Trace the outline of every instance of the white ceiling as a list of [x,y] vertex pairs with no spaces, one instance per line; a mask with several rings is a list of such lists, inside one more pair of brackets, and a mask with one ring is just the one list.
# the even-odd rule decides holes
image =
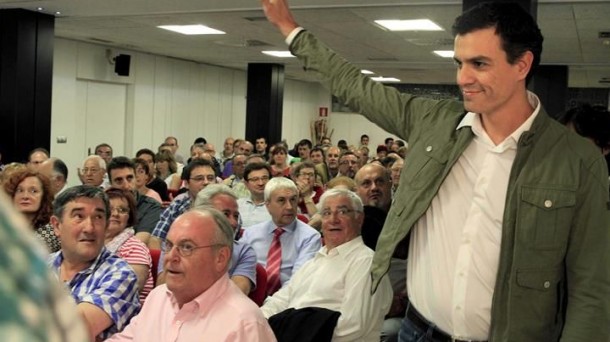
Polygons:
[[[209,64],[245,70],[249,62],[286,63],[286,77],[303,80],[313,80],[312,76],[304,73],[295,59],[279,59],[261,54],[261,50],[286,50],[282,36],[265,20],[258,0],[54,0],[42,1],[20,0],[0,0],[0,8],[17,8],[34,9],[42,7],[46,13],[62,12],[56,19],[55,36],[162,55]],[[397,77],[404,83],[454,83],[454,67],[452,62],[432,54],[432,50],[452,48],[451,25],[454,19],[461,11],[461,1],[408,0],[383,0],[378,2],[367,0],[291,0],[295,17],[300,24],[316,34],[334,49],[361,68],[372,70],[379,75]],[[542,63],[548,65],[569,65],[569,87],[610,87],[610,83],[600,83],[599,79],[606,78],[610,81],[610,39],[598,39],[598,31],[610,31],[610,1],[542,1],[538,0],[538,20],[545,39]],[[372,24],[375,19],[415,19],[429,18],[446,30],[441,32],[387,32]],[[227,35],[199,36],[186,36],[155,28],[163,24],[195,24],[199,23],[224,31]],[[268,46],[256,46],[257,41]]]

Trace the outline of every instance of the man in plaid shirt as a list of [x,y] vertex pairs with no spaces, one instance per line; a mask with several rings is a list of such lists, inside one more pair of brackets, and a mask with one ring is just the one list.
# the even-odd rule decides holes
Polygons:
[[77,311],[83,318],[92,342],[97,338],[103,339],[121,330],[138,311],[140,307],[138,296],[137,277],[129,265],[124,261],[104,248],[104,239],[109,216],[109,202],[104,192],[99,188],[83,185],[70,188],[60,194],[56,199],[54,205],[54,214],[51,218],[55,233],[61,240],[61,250],[49,256],[48,265],[55,273],[60,281],[68,287],[77,304]]

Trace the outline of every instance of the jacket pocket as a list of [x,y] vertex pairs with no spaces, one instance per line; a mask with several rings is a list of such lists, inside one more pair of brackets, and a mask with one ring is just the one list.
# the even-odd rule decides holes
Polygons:
[[419,189],[436,180],[443,171],[447,163],[450,151],[453,144],[447,143],[440,143],[441,139],[434,137],[415,144],[410,151],[405,162],[405,166],[401,174],[400,185],[405,184],[412,189]]
[[533,186],[523,186],[521,194],[521,202],[518,216],[519,220],[520,231],[526,234],[525,240],[532,244],[534,249],[543,250],[548,250],[565,249],[568,240],[576,199],[575,190],[565,189],[549,188]]

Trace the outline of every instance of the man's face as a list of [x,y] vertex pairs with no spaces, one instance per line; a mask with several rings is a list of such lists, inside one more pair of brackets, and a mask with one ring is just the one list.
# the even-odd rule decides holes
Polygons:
[[55,234],[60,238],[62,250],[65,260],[69,260],[72,263],[91,263],[99,254],[104,244],[105,233],[107,224],[105,204],[101,199],[81,197],[67,203],[61,217],[52,216],[51,221]]
[[266,185],[270,178],[269,173],[267,169],[261,169],[259,170],[254,170],[250,172],[247,179],[245,184],[248,189],[253,197],[259,198],[263,197],[264,193],[264,189]]
[[302,168],[297,176],[297,178],[295,181],[299,187],[299,189],[302,193],[306,193],[312,189],[314,185],[316,179],[315,168]]
[[244,155],[238,155],[233,158],[233,173],[239,178],[243,178],[245,167],[247,157]]
[[297,211],[298,193],[292,189],[280,188],[271,193],[270,197],[266,204],[269,214],[270,214],[275,225],[280,226],[285,226],[293,222],[296,217]]
[[365,166],[358,171],[355,178],[357,185],[357,193],[364,205],[373,206],[385,210],[389,204],[391,199],[391,195],[390,191],[391,185],[385,174],[385,168],[378,165],[371,164]]
[[52,194],[54,195],[66,184],[61,179],[64,177],[60,177],[53,172],[53,160],[48,160],[39,165],[38,172],[46,176],[50,181],[50,185]]
[[305,145],[300,145],[299,144],[298,149],[299,156],[302,160],[309,159],[310,155],[310,150],[309,146]]
[[165,140],[165,144],[167,144],[171,150],[172,154],[175,154],[179,147],[177,142],[176,139],[172,138],[166,138]]
[[135,179],[135,172],[133,168],[126,167],[126,168],[116,169],[110,170],[110,181],[112,187],[117,188],[128,191],[132,191],[136,188]]
[[187,180],[187,185],[190,197],[195,198],[199,192],[209,184],[215,183],[216,179],[215,173],[213,169],[208,166],[201,166],[194,168],[191,172],[189,180]]
[[327,198],[321,211],[322,219],[322,228],[325,244],[329,250],[350,241],[359,236],[364,217],[363,213],[354,211],[350,200],[345,196],[340,195]]
[[508,63],[506,54],[501,45],[501,38],[495,34],[495,28],[488,28],[473,31],[464,35],[458,35],[455,39],[455,59],[458,65],[457,74],[457,82],[462,92],[465,109],[469,111],[482,114],[488,117],[498,112],[511,116],[507,110],[522,99],[518,98],[523,95],[525,79],[533,58],[531,52],[527,52],[512,65]]
[[340,149],[337,147],[330,147],[327,152],[326,157],[326,162],[328,166],[329,169],[335,170],[339,168]]
[[367,136],[361,138],[361,145],[368,145],[369,141],[369,137],[365,137]]
[[238,148],[238,153],[245,154],[246,156],[250,155],[253,151],[253,146],[250,142],[246,141],[240,144]]
[[234,139],[230,138],[226,138],[224,142],[223,147],[224,152],[228,155],[233,153],[233,149]]
[[340,174],[350,178],[354,178],[359,166],[359,160],[357,156],[352,154],[342,156],[344,157],[340,157],[339,170]]
[[394,139],[388,139],[387,143],[386,141],[386,146],[388,149],[389,150],[391,149],[393,142],[394,144]]
[[255,140],[257,154],[258,153],[264,154],[266,152],[267,144],[265,138],[259,138]]
[[42,163],[48,159],[50,158],[44,153],[38,151],[33,153],[30,157],[28,165],[31,169],[36,170],[37,170],[41,163]]
[[203,148],[198,146],[191,149],[191,159],[203,159],[204,154],[206,153],[204,149]]
[[211,200],[211,204],[214,208],[223,213],[230,223],[235,232],[239,227],[239,220],[240,214],[239,214],[237,201],[229,195],[223,194],[222,193],[214,196]]
[[[216,223],[211,216],[197,212],[187,212],[176,219],[172,225],[167,236],[166,248],[171,248],[165,255],[164,265],[167,287],[177,299],[178,303],[183,304],[191,301],[209,288],[226,272],[227,265],[230,261],[230,253],[227,247],[214,246],[215,242],[215,232],[218,228]],[[178,251],[179,245],[191,250],[191,255],[183,255]]]
[[324,155],[323,157],[322,151],[317,150],[310,152],[310,158],[313,163],[317,165],[318,164],[322,164],[324,160]]
[[88,185],[98,187],[103,183],[105,170],[99,167],[99,164],[94,160],[89,159],[85,161],[81,170],[83,182],[84,185]]
[[390,169],[391,173],[391,177],[392,183],[394,186],[398,186],[402,168],[404,164],[404,160],[397,160],[397,161],[393,163]]
[[111,148],[106,146],[102,146],[97,149],[96,148],[95,154],[101,157],[106,163],[107,164],[110,162],[113,157],[113,153]]

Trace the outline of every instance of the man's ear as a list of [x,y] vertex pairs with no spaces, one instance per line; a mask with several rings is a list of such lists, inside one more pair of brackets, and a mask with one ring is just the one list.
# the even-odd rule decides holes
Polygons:
[[230,250],[227,246],[223,246],[218,250],[217,254],[216,263],[216,267],[219,272],[221,272],[228,269],[229,268],[229,264],[231,260],[231,254]]
[[57,237],[61,237],[61,233],[60,226],[61,223],[59,219],[54,215],[50,217],[50,224],[52,225],[54,232]]
[[517,69],[521,77],[521,78],[525,80],[528,74],[532,67],[534,56],[532,52],[530,51],[525,51],[522,56],[520,56],[516,62]]

